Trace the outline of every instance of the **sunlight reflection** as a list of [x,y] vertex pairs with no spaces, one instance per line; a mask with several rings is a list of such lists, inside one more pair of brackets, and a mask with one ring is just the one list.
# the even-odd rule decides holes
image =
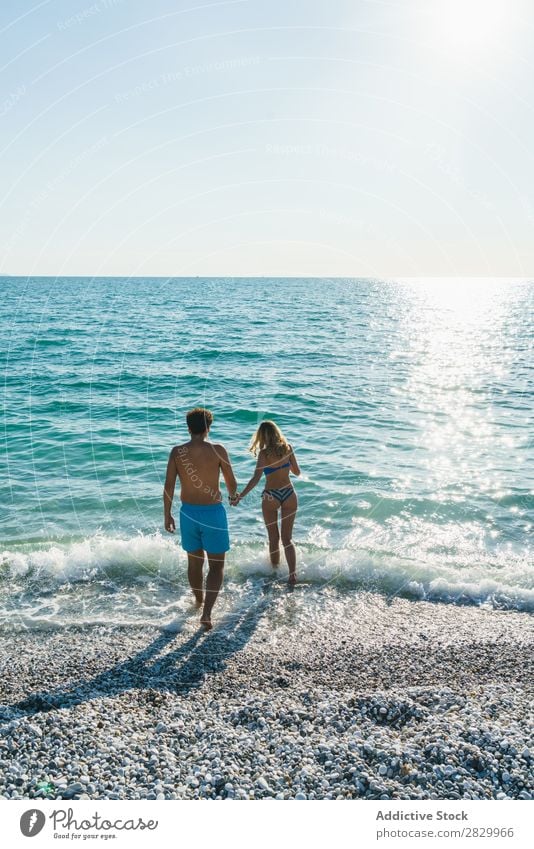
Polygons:
[[515,442],[510,435],[505,436],[506,444],[500,445],[493,406],[494,385],[504,382],[511,365],[511,353],[502,348],[501,329],[507,314],[511,287],[499,280],[467,280],[456,278],[452,280],[446,279],[403,281],[410,317],[406,342],[406,354],[411,367],[404,390],[418,412],[419,437],[418,443],[427,477],[423,489],[439,500],[463,500],[473,491],[484,491],[495,496],[503,488],[495,456],[501,448],[509,451]]

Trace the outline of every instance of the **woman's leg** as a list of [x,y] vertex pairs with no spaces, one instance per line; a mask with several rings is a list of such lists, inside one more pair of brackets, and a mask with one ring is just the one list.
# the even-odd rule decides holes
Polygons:
[[280,552],[279,547],[280,535],[278,525],[278,509],[279,503],[275,497],[263,494],[262,499],[262,512],[268,535],[270,556],[271,564],[275,567],[279,565],[280,559]]
[[296,583],[296,551],[292,539],[292,532],[298,506],[297,496],[294,492],[281,506],[281,537],[289,572],[289,583]]

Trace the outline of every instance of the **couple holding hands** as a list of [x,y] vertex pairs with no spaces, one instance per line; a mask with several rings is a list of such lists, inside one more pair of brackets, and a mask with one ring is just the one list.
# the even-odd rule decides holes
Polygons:
[[[208,441],[209,430],[213,421],[213,414],[205,408],[197,407],[186,414],[186,421],[190,436],[189,441],[172,449],[169,456],[163,495],[165,529],[172,534],[177,529],[171,510],[177,477],[181,486],[180,530],[182,547],[188,555],[188,578],[198,606],[202,607],[201,623],[207,631],[212,628],[211,612],[222,584],[225,554],[230,548],[227,518],[219,486],[219,479],[222,472],[229,495],[230,504],[236,506],[259,482],[265,474],[265,487],[262,493],[262,511],[267,531],[271,563],[275,567],[280,563],[280,540],[283,546],[289,571],[289,584],[296,583],[296,551],[291,537],[298,504],[297,498],[288,474],[301,475],[293,449],[273,421],[262,421],[255,434],[250,449],[257,458],[254,474],[240,494],[228,454],[223,445]],[[203,586],[203,566],[206,553],[209,566],[204,593]]]

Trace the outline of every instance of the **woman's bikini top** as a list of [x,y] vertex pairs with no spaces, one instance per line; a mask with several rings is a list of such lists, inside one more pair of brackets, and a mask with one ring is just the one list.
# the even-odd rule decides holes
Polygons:
[[274,472],[279,470],[290,466],[290,461],[289,461],[284,464],[277,467],[265,467],[263,470],[266,476]]

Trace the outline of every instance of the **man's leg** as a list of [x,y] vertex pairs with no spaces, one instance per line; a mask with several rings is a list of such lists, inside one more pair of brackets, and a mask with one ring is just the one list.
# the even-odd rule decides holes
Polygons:
[[217,554],[207,553],[209,569],[206,581],[206,586],[204,606],[201,618],[201,622],[206,630],[212,629],[211,616],[211,612],[217,597],[223,581],[223,571],[224,567],[225,553]]
[[188,579],[198,607],[202,606],[203,600],[203,573],[204,551],[200,549],[195,551],[187,553],[188,559]]

